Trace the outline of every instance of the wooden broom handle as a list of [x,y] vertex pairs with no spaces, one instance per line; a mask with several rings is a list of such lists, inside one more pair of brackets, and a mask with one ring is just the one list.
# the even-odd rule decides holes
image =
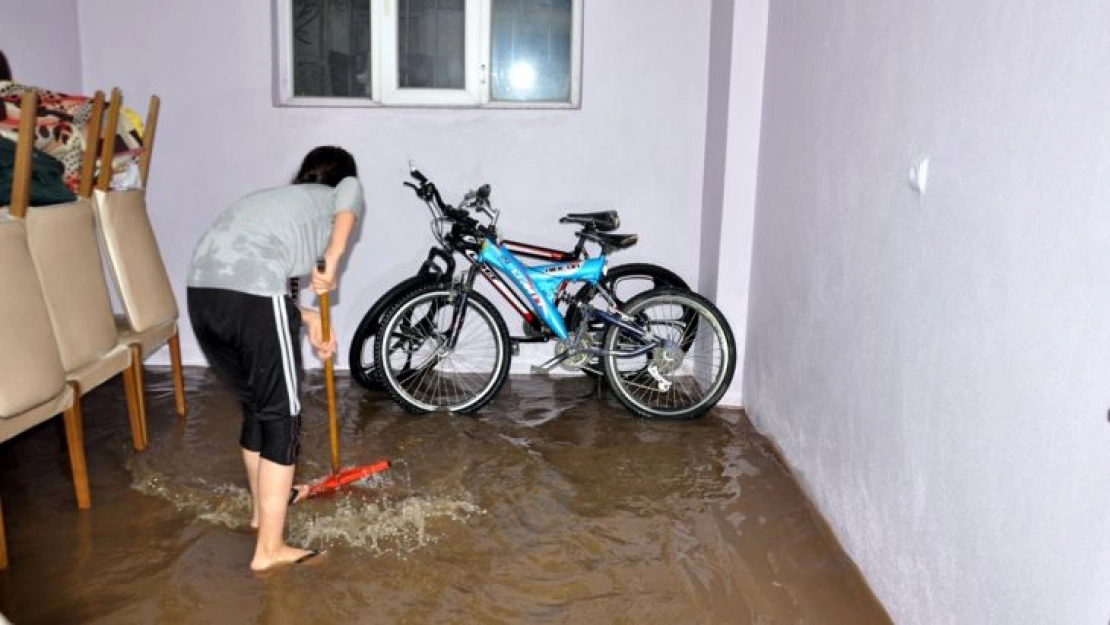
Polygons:
[[[340,467],[338,440],[338,430],[335,389],[333,357],[329,357],[324,361],[325,375],[325,385],[329,424],[329,430],[332,472],[338,474]],[[318,294],[321,322],[322,339],[325,344],[331,340],[329,293],[325,292]],[[317,261],[317,270],[323,272],[326,268],[326,261],[320,257]]]

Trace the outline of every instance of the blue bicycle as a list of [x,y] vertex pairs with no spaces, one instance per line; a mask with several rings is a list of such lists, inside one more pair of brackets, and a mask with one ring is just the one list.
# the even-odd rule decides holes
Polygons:
[[[475,279],[481,274],[500,291],[512,287],[559,344],[554,357],[532,369],[534,373],[548,373],[556,367],[571,368],[599,361],[608,384],[621,403],[639,417],[689,419],[703,415],[719,401],[731,382],[736,366],[735,340],[726,318],[710,301],[692,291],[665,287],[648,290],[620,303],[602,287],[609,254],[635,245],[638,235],[591,232],[588,238],[602,249],[598,256],[570,261],[526,264],[498,234],[499,211],[491,205],[489,184],[468,193],[457,207],[444,203],[433,183],[415,169],[410,171],[417,184],[407,183],[432,211],[432,232],[443,247],[461,252],[470,265],[454,279],[427,284],[403,294],[383,316],[374,344],[374,361],[377,374],[392,398],[411,414],[445,411],[467,414],[476,412],[500,392],[510,369],[512,340],[502,315],[486,297],[475,290]],[[567,315],[560,313],[559,302],[570,301]]]

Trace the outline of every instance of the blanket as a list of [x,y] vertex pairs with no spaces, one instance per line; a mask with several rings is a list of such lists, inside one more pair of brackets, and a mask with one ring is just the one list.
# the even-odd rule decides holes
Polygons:
[[[66,94],[10,81],[0,81],[0,137],[17,141],[22,95],[30,90],[39,94],[35,138],[35,147],[62,163],[64,184],[72,191],[78,191],[81,161],[86,148],[85,129],[92,115],[92,98],[80,95]],[[112,167],[114,175],[136,166],[141,149],[142,127],[133,111],[121,111],[114,142]]]
[[[42,206],[74,201],[77,197],[63,182],[63,164],[41,150],[35,149],[32,153],[32,165],[30,191],[30,206]],[[16,143],[4,137],[0,137],[0,206],[9,206],[13,184],[13,175],[16,147]]]

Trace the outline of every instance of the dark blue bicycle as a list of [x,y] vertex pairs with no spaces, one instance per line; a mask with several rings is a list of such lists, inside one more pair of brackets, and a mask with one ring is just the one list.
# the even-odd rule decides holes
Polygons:
[[[512,338],[498,309],[473,287],[481,274],[500,291],[512,288],[559,345],[554,356],[532,370],[543,374],[559,366],[570,368],[598,361],[613,394],[636,415],[649,418],[689,419],[702,415],[718,402],[732,381],[736,362],[735,339],[725,317],[710,301],[686,289],[654,288],[620,303],[602,285],[609,254],[635,245],[638,236],[590,231],[588,239],[602,250],[596,257],[568,261],[527,264],[500,238],[497,227],[499,212],[491,206],[489,184],[467,194],[457,208],[444,202],[434,184],[414,168],[410,173],[418,184],[408,183],[432,211],[432,231],[442,247],[461,253],[471,265],[456,278],[424,285],[404,293],[383,316],[373,345],[376,374],[395,401],[411,413],[442,411],[473,413],[490,401],[502,387],[510,368]],[[570,299],[565,316],[557,303]]]

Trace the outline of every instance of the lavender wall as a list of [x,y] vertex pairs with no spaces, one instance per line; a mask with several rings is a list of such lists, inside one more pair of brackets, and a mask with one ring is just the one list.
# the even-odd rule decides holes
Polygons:
[[[129,105],[143,113],[151,93],[163,98],[149,197],[164,256],[182,302],[185,266],[197,237],[225,204],[254,188],[285,182],[306,150],[320,143],[339,143],[354,152],[369,193],[369,216],[342,279],[333,314],[346,363],[346,346],[365,308],[396,281],[414,272],[431,241],[425,210],[402,184],[411,158],[455,201],[468,189],[489,182],[506,231],[513,237],[561,247],[571,240],[572,229],[556,224],[564,212],[619,208],[625,229],[641,234],[640,245],[616,257],[619,262],[658,261],[698,283],[709,54],[710,3],[676,3],[665,0],[614,0],[588,3],[585,12],[584,84],[582,110],[537,110],[305,109],[275,108],[271,102],[271,8],[269,0],[152,3],[135,0],[103,0],[80,4],[85,90],[121,86]],[[514,367],[517,372],[550,356],[551,346],[526,346]],[[186,322],[182,347],[187,363],[203,362]],[[730,321],[742,334],[744,310],[729,309]],[[664,41],[703,42],[698,45],[663,46]]]
[[724,191],[729,143],[728,136],[730,91],[733,38],[733,0],[713,0],[710,20],[709,45],[708,100],[702,198],[702,214],[700,250],[699,281],[695,288],[703,294],[715,299],[722,238],[722,220],[724,209]]
[[[712,147],[714,132],[724,133],[724,152],[716,154],[707,149],[706,173],[722,166],[724,175],[720,190],[721,208],[718,226],[718,243],[712,271],[703,270],[700,287],[705,291],[707,280],[714,283],[715,303],[728,314],[735,334],[737,351],[741,358],[736,373],[737,381],[743,378],[754,216],[756,209],[756,185],[759,157],[768,7],[770,0],[744,0],[732,3],[733,7],[727,18],[731,25],[728,34],[732,44],[724,53],[728,54],[727,76],[711,75],[709,80],[728,83],[726,123],[714,128],[712,112],[706,142]],[[743,385],[735,382],[724,398],[723,403],[741,406]]]
[[26,84],[47,86],[63,92],[80,93],[82,86],[81,58],[77,0],[17,0],[4,2],[0,9],[0,48],[9,60],[15,80]]
[[[1110,491],[1107,487],[1110,390],[1110,92],[1105,83],[1110,71],[1110,4],[1095,0],[1055,3],[1032,0],[829,1],[778,0],[770,5],[762,135],[744,394],[748,414],[776,441],[854,560],[898,623],[1105,623],[1110,617]],[[923,197],[909,187],[908,170],[924,154],[932,160]]]

